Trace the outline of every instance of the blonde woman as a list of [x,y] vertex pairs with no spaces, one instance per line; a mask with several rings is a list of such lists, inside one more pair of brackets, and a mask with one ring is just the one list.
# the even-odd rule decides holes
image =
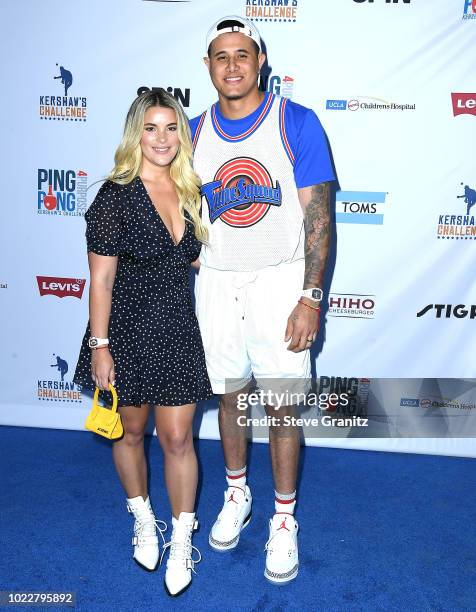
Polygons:
[[143,93],[133,103],[128,113],[122,141],[116,152],[114,168],[86,214],[87,228],[86,235],[90,273],[89,322],[83,341],[74,380],[84,386],[106,390],[110,382],[117,390],[125,436],[113,444],[113,459],[127,498],[127,508],[135,517],[133,559],[148,571],[156,569],[159,557],[158,526],[148,495],[147,469],[143,443],[150,405],[154,405],[156,430],[164,454],[166,484],[173,515],[171,540],[163,549],[170,548],[165,577],[166,591],[177,596],[189,586],[194,563],[200,561],[200,553],[192,545],[192,534],[196,526],[194,510],[197,482],[197,461],[193,445],[192,424],[196,402],[211,395],[200,334],[193,308],[189,283],[189,266],[198,256],[207,235],[200,218],[199,180],[191,165],[192,153],[188,122],[179,103],[163,90]]

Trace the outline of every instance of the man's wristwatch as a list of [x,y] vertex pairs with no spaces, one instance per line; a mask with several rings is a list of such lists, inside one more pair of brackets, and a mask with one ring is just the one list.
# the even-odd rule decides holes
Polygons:
[[102,338],[93,337],[89,338],[88,343],[89,348],[94,349],[105,346],[109,345],[109,339],[105,338]]
[[312,289],[307,289],[302,291],[302,297],[303,297],[307,298],[316,302],[320,302],[321,301],[323,297],[323,293],[321,289],[319,288],[310,288]]

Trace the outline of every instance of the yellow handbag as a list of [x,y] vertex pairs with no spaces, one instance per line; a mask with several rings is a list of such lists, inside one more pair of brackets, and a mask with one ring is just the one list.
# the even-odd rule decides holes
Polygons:
[[109,439],[115,439],[120,438],[123,434],[123,427],[120,415],[117,411],[117,404],[118,400],[115,388],[109,383],[109,389],[112,395],[113,403],[111,409],[98,405],[99,388],[96,387],[94,395],[93,404],[92,408],[88,416],[85,424],[85,428],[97,434]]

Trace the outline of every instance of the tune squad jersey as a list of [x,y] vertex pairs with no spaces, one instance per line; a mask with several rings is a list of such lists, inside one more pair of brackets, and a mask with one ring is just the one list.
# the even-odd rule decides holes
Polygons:
[[202,182],[202,218],[209,232],[208,244],[203,246],[200,257],[201,264],[218,270],[253,271],[283,263],[289,263],[304,258],[304,231],[303,214],[296,189],[335,179],[325,136],[319,120],[313,111],[277,95],[266,93],[259,107],[249,116],[236,120],[224,118],[217,103],[191,122],[194,151],[194,167]]

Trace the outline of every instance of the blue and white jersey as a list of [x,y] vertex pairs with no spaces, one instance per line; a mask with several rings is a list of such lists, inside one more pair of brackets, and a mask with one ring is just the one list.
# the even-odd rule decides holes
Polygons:
[[304,228],[302,210],[296,189],[334,179],[325,136],[316,115],[312,111],[281,97],[267,93],[259,107],[250,116],[237,120],[229,120],[222,116],[217,103],[191,122],[194,148],[194,167],[202,181],[202,218],[209,232],[209,243],[202,248],[200,259],[202,265],[221,270],[252,271],[304,258]]

